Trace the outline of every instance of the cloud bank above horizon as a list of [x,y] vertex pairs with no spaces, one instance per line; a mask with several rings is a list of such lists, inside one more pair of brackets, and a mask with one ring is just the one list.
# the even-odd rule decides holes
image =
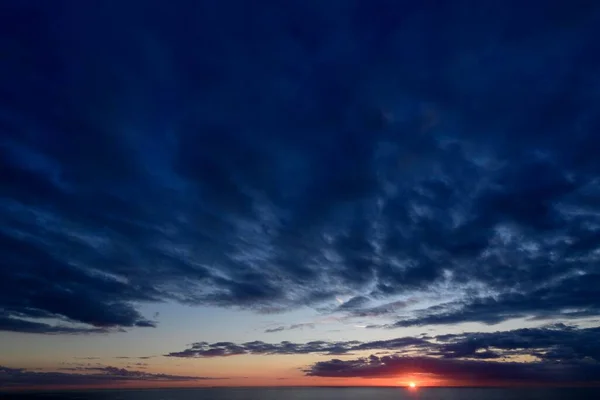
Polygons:
[[[344,359],[335,358],[306,366],[303,371],[307,377],[338,378],[396,378],[406,376],[420,376],[430,380],[437,379],[447,383],[472,385],[513,384],[561,385],[568,384],[598,384],[600,373],[600,346],[597,339],[600,334],[600,327],[578,328],[561,324],[556,324],[543,327],[491,332],[469,332],[458,334],[424,335],[372,341],[314,341],[306,343],[296,343],[285,341],[278,343],[269,343],[258,341],[243,343],[219,342],[215,343],[199,342],[182,351],[170,353],[164,356],[180,358],[208,358],[250,355],[295,355],[316,354],[326,356],[344,356]],[[353,359],[347,357],[373,352],[369,355]]]
[[[57,372],[42,372],[30,370],[22,368],[11,368],[0,365],[0,387],[4,389],[15,387],[60,386],[73,386],[108,385],[117,383],[132,382],[177,382],[211,380],[225,379],[224,378],[212,377],[202,377],[171,375],[167,374],[153,373],[109,366],[95,367],[63,368],[63,371]],[[63,372],[68,369],[70,372]]]

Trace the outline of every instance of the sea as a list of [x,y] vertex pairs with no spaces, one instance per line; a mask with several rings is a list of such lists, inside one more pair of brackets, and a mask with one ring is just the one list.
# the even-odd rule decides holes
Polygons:
[[549,388],[545,389],[487,388],[420,388],[413,390],[402,388],[205,388],[203,389],[174,389],[112,390],[78,391],[62,392],[8,393],[0,394],[0,399],[15,400],[393,400],[560,400],[600,400],[600,388]]

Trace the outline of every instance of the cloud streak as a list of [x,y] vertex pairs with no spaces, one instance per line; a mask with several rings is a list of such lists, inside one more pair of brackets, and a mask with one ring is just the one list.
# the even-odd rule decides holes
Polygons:
[[108,366],[99,367],[71,368],[64,368],[70,371],[78,371],[77,373],[71,372],[40,372],[18,368],[12,368],[0,366],[0,386],[8,388],[13,387],[42,386],[77,386],[100,385],[107,385],[120,382],[143,381],[173,382],[180,381],[195,381],[215,379],[222,379],[224,378],[206,377],[184,376],[155,373],[150,373]]
[[272,328],[265,329],[265,333],[272,333],[285,331],[290,330],[302,329],[307,328],[312,329],[315,327],[315,323],[300,323],[296,324],[292,324],[287,326],[280,326]]

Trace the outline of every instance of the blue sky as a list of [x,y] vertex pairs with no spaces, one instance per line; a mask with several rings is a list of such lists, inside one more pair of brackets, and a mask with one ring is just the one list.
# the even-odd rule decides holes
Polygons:
[[412,379],[424,384],[598,384],[600,349],[593,339],[600,328],[600,253],[597,245],[600,231],[599,128],[600,7],[593,2],[306,1],[276,2],[212,1],[7,1],[0,4],[0,384],[8,387],[93,386],[340,384],[403,384]]

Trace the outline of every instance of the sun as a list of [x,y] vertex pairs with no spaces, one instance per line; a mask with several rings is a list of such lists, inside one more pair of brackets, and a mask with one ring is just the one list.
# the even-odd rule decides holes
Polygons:
[[415,389],[417,386],[415,382],[411,382],[410,381],[409,386],[411,389]]

